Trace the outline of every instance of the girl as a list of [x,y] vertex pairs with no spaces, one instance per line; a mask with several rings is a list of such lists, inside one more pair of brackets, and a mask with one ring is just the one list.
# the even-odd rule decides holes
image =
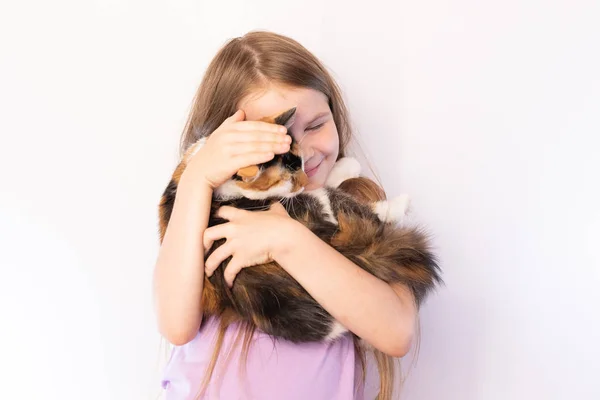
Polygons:
[[[159,253],[154,274],[156,305],[159,330],[175,346],[166,369],[163,383],[167,399],[277,399],[320,400],[373,399],[378,391],[369,392],[359,374],[363,352],[349,334],[331,343],[292,344],[255,331],[246,353],[240,350],[235,327],[228,329],[222,342],[223,353],[211,364],[211,351],[214,346],[218,324],[213,320],[202,320],[201,298],[205,273],[209,274],[228,257],[233,256],[225,272],[229,283],[242,268],[274,260],[305,288],[337,321],[374,348],[390,356],[402,358],[409,350],[416,325],[417,309],[411,291],[402,285],[389,285],[362,270],[288,215],[277,202],[269,211],[253,212],[223,206],[218,213],[230,222],[207,229],[212,194],[214,189],[244,167],[266,162],[277,154],[289,151],[289,140],[285,127],[256,121],[262,117],[276,114],[293,107],[297,108],[295,120],[289,131],[300,143],[309,181],[306,191],[322,187],[336,160],[343,156],[351,135],[349,120],[338,86],[317,58],[293,39],[271,33],[253,32],[230,41],[218,53],[209,66],[198,91],[181,142],[181,154],[201,137],[209,136],[206,143],[191,159],[181,177],[173,211]],[[227,239],[222,251],[215,252],[204,262],[204,248],[217,239]],[[359,193],[378,192],[371,191],[358,188]]]

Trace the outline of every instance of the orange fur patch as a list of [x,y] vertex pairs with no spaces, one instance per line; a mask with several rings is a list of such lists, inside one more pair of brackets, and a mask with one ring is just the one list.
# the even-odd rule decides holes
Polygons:
[[249,178],[253,177],[257,175],[259,171],[259,169],[257,165],[252,165],[238,170],[237,175],[243,178]]
[[257,190],[265,191],[276,185],[281,182],[282,178],[282,174],[279,166],[272,166],[263,171],[263,173],[255,180],[251,182],[236,182],[240,187],[244,189]]
[[292,176],[292,192],[296,192],[307,185],[308,183],[308,177],[305,172],[300,170]]

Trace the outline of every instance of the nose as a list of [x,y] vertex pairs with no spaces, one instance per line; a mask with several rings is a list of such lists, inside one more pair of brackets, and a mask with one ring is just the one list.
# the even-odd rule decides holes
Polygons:
[[314,156],[314,152],[312,148],[310,146],[304,145],[300,145],[300,153],[302,158],[305,162]]

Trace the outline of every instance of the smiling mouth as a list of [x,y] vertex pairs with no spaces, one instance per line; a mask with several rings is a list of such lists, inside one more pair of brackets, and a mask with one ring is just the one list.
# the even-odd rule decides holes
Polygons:
[[318,165],[310,169],[305,171],[306,175],[309,177],[313,176],[315,174],[322,163],[324,161],[322,161],[317,164]]

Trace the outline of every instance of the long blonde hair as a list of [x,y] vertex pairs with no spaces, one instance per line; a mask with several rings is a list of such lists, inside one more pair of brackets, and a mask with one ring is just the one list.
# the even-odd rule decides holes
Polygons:
[[[339,157],[343,157],[352,135],[348,112],[339,87],[322,63],[309,51],[295,40],[279,34],[261,31],[254,31],[228,41],[218,52],[208,67],[194,99],[193,105],[180,141],[180,154],[184,154],[187,148],[200,138],[211,134],[225,119],[234,114],[241,100],[255,90],[263,88],[270,84],[276,84],[293,87],[309,88],[323,93],[327,98],[340,139]],[[381,352],[373,350],[380,377],[380,391],[378,400],[391,400],[394,377],[394,359]],[[385,196],[383,190],[372,181],[366,178],[357,178],[345,184],[342,189],[355,194],[362,200],[369,201],[382,200]],[[205,390],[214,370],[228,324],[221,321],[216,348],[203,381],[201,393]],[[360,344],[358,338],[354,337],[354,342],[364,382],[366,364],[365,349]],[[239,332],[244,336],[242,360],[245,360],[251,336],[255,331],[251,326],[243,325]]]

